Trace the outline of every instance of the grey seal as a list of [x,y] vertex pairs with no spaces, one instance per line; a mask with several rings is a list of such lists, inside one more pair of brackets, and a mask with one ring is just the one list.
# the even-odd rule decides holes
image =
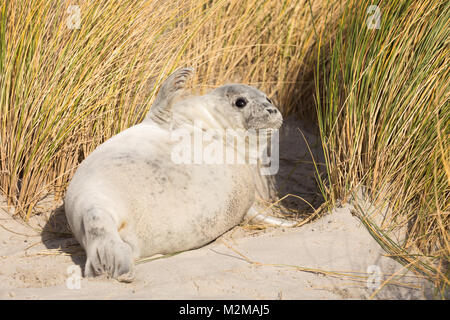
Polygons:
[[255,195],[258,191],[254,166],[243,164],[182,164],[173,162],[172,153],[175,143],[170,134],[181,127],[192,132],[196,130],[196,121],[202,120],[206,129],[213,129],[219,132],[229,129],[242,130],[278,129],[282,123],[281,113],[264,93],[250,86],[239,84],[224,85],[204,95],[185,98],[180,98],[187,80],[192,75],[193,69],[185,68],[176,71],[163,83],[153,105],[143,122],[127,129],[109,139],[94,150],[78,167],[70,183],[65,196],[65,213],[72,232],[85,250],[87,258],[84,272],[85,276],[106,275],[128,283],[134,279],[134,260],[142,257],[179,252],[204,246],[243,221],[245,217],[277,225],[293,226],[288,222],[259,214],[255,208]]

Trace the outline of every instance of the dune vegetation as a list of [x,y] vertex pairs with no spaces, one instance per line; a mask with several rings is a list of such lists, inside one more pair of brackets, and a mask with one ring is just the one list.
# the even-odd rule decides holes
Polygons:
[[[102,142],[128,127],[140,122],[154,99],[160,84],[169,73],[180,66],[192,66],[197,70],[192,83],[193,91],[201,92],[228,82],[241,82],[256,86],[269,94],[286,116],[295,112],[316,122],[319,129],[325,154],[327,175],[317,176],[318,184],[329,206],[348,200],[361,187],[373,203],[388,206],[390,212],[381,226],[368,219],[362,211],[358,213],[370,232],[393,257],[432,280],[443,293],[449,285],[450,139],[449,69],[450,2],[442,0],[415,1],[411,0],[374,1],[361,0],[281,1],[257,0],[157,0],[89,1],[3,0],[0,4],[0,191],[21,218],[27,220],[33,215],[36,204],[50,193],[60,199],[78,164]],[[396,228],[407,228],[407,239],[399,244],[388,235]]]

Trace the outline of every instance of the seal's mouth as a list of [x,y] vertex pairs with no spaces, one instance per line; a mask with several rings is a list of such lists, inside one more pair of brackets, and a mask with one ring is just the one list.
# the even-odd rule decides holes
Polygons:
[[265,129],[269,130],[270,129],[274,130],[278,130],[281,126],[283,122],[283,119],[280,112],[278,111],[279,112],[275,115],[271,115],[269,118],[269,120]]
[[283,117],[279,114],[276,116],[268,116],[270,117],[263,116],[265,117],[251,119],[248,124],[248,128],[246,129],[267,130],[278,130],[281,126],[283,122]]
[[281,117],[281,113],[280,115],[276,120],[273,126],[274,129],[278,129],[282,126],[283,120],[282,115]]

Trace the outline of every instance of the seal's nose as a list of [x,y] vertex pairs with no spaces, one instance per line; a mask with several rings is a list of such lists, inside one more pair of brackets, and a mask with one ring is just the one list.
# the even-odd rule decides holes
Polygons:
[[271,114],[275,114],[279,111],[270,103],[263,103],[263,105],[265,108],[265,110]]

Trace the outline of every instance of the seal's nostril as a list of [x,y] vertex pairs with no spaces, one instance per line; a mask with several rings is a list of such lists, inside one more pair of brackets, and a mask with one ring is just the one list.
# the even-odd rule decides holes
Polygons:
[[277,113],[277,109],[273,108],[268,108],[266,109],[271,115],[272,113],[275,114]]

